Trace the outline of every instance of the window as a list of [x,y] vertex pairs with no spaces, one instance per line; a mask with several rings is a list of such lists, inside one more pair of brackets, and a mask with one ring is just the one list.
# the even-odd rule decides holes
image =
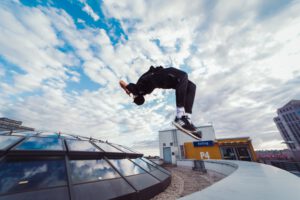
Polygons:
[[298,115],[297,117],[296,113],[292,113],[295,119],[295,120],[299,120]]
[[37,135],[40,137],[52,137],[56,138],[59,137],[59,134],[54,132],[44,132]]
[[125,148],[134,153],[141,154],[143,154],[139,152],[128,147]]
[[164,144],[163,142],[163,146],[166,146],[165,142]]
[[71,135],[60,133],[59,134],[58,133],[59,137],[66,139],[75,139],[77,138]]
[[122,146],[121,145],[113,144],[115,147],[126,153],[133,153],[133,152]]
[[96,181],[108,179],[117,178],[121,176],[104,160],[102,159],[100,160],[71,160],[70,163],[72,182],[76,184],[77,183],[92,181]]
[[147,163],[141,159],[139,158],[135,158],[137,159],[132,159],[133,162],[140,166],[144,169],[149,172],[155,170],[156,168],[148,163]]
[[21,137],[15,136],[0,136],[0,150],[4,150],[10,146],[11,146],[21,140]]
[[142,160],[155,167],[164,172],[168,174],[170,174],[170,172],[160,166],[156,163],[149,160],[145,158],[141,158]]
[[34,136],[38,134],[37,132],[31,131],[28,131],[24,132],[16,132],[11,135],[27,136]]
[[112,146],[107,143],[101,142],[94,142],[95,144],[96,145],[102,149],[103,151],[108,152],[115,152],[120,153],[121,151]]
[[158,165],[159,167],[159,165],[143,157],[141,159],[149,164],[150,164],[157,167]]
[[67,142],[67,144],[69,151],[81,151],[96,152],[100,152],[100,150],[93,145],[88,141],[72,140],[66,140]]
[[57,150],[62,151],[63,149],[63,145],[61,139],[57,138],[44,138],[36,137],[32,137],[24,141],[14,149],[19,150]]
[[39,160],[35,161],[17,160],[7,160],[0,165],[0,194],[13,193],[39,189],[44,188],[63,186],[67,185],[66,177],[65,164],[65,160]]
[[245,147],[238,147],[236,148],[235,148],[238,154],[238,159],[241,160],[247,161],[251,161],[251,157],[249,153],[247,148]]
[[173,146],[173,142],[172,143],[171,141],[170,146]]
[[128,176],[138,174],[145,173],[145,171],[138,166],[136,165],[132,162],[127,159],[118,159],[120,160],[115,159],[111,159],[110,161],[119,172],[124,176]]
[[233,148],[231,147],[221,147],[221,150],[223,158],[227,160],[237,160],[236,154]]

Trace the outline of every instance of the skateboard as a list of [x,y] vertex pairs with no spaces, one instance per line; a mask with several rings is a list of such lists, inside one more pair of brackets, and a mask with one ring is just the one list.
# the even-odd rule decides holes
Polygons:
[[198,130],[194,133],[187,130],[178,125],[177,123],[173,122],[172,123],[177,129],[190,136],[197,140],[201,140],[202,136],[202,132],[199,130]]
[[121,80],[119,82],[120,87],[125,91],[127,95],[131,96],[131,95],[130,91],[125,87],[128,85],[125,81]]

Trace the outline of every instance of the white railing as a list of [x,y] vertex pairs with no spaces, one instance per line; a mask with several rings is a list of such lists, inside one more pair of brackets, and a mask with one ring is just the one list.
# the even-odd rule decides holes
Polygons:
[[[300,200],[300,178],[293,174],[275,167],[268,165],[252,162],[238,161],[210,160],[206,160],[205,165],[206,169],[228,176],[218,182],[201,191],[193,193],[180,199],[181,200],[195,200],[199,199],[204,200]],[[185,160],[177,162],[177,165],[182,166],[190,166],[193,161],[191,160]]]

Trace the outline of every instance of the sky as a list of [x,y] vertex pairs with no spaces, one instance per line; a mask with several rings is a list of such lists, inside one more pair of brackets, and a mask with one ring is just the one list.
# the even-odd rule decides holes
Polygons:
[[93,137],[128,146],[147,155],[158,155],[158,131],[172,128],[171,123],[175,116],[175,91],[157,89],[151,94],[146,96],[146,103],[142,106],[136,106],[128,96],[119,88],[118,81],[135,82],[151,65],[177,68],[187,72],[190,80],[197,84],[197,89],[192,118],[195,125],[213,124],[217,138],[250,136],[255,149],[282,149],[286,147],[273,121],[277,108],[281,107],[293,99],[300,99],[300,1],[286,0],[253,0],[249,1],[237,0],[228,1],[224,0],[175,0],[171,1],[155,0],[124,0],[120,1],[80,0],[2,0],[0,6],[0,116],[23,121],[24,125],[34,127],[39,130],[58,131]]

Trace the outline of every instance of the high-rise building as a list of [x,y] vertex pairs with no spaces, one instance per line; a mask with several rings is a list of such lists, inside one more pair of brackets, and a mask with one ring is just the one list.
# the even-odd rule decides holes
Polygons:
[[299,151],[300,149],[300,100],[292,100],[285,105],[277,110],[277,112],[278,116],[274,118],[274,121],[281,134],[282,137],[289,148],[290,149],[294,151]]

